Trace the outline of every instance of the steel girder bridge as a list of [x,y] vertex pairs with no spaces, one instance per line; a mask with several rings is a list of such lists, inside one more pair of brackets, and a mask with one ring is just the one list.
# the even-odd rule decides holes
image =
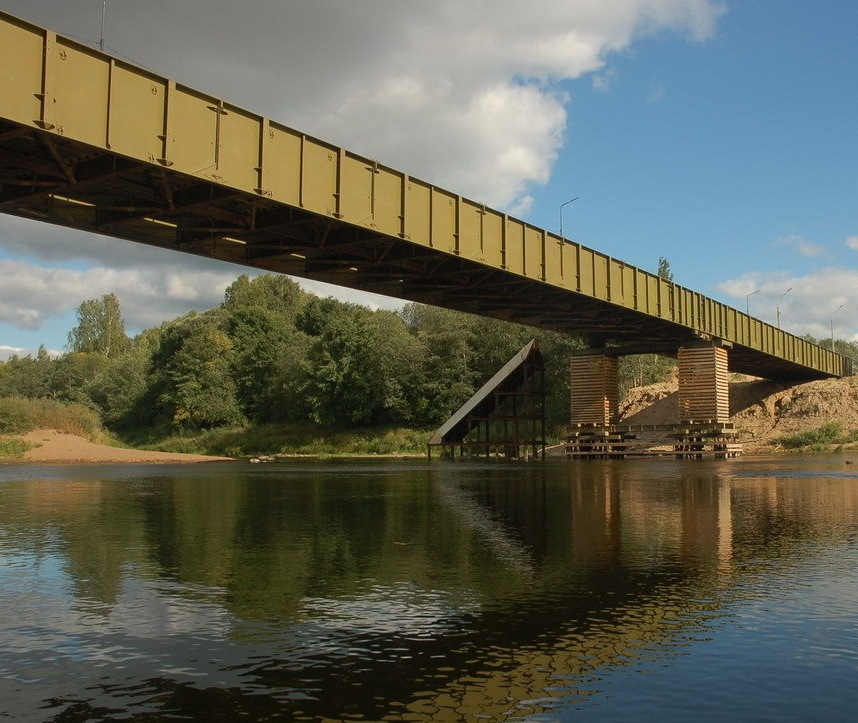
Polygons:
[[729,370],[788,382],[851,374],[851,360],[679,285],[490,208],[120,60],[5,13],[0,13],[0,212],[222,260],[562,332],[581,334],[619,354],[649,351],[670,354],[687,345],[708,341],[729,349]]

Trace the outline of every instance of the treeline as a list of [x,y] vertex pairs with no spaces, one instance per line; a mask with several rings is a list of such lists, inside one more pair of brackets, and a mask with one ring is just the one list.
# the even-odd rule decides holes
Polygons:
[[412,303],[398,312],[375,310],[309,294],[284,275],[264,275],[252,279],[242,275],[227,290],[222,305],[201,313],[193,312],[130,338],[126,335],[119,302],[113,294],[83,302],[77,310],[78,324],[68,335],[68,351],[55,358],[42,349],[36,355],[0,362],[0,396],[47,398],[82,404],[97,411],[106,427],[118,435],[135,438],[144,429],[148,438],[215,428],[308,421],[325,428],[345,428],[394,425],[429,429],[443,422],[532,337],[538,336],[546,361],[549,424],[564,426],[569,414],[568,357],[582,343],[573,337]]

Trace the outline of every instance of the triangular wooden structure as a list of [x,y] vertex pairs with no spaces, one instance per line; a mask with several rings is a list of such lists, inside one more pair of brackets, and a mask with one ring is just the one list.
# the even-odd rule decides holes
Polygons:
[[544,361],[536,340],[532,340],[514,356],[432,435],[427,444],[430,458],[433,448],[441,448],[441,457],[470,456],[500,456],[511,458],[544,456],[546,435]]

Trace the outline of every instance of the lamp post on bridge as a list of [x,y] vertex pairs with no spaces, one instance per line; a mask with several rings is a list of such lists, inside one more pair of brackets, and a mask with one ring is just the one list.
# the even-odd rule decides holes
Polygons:
[[579,196],[561,204],[559,208],[560,218],[560,234],[561,238],[565,238],[563,235],[563,208],[569,205],[580,198]]
[[100,38],[99,49],[102,53],[104,50],[104,42],[105,24],[106,10],[107,0],[103,0],[102,14],[101,21],[101,33]]
[[777,328],[780,329],[780,312],[779,305],[780,301],[784,298],[788,292],[792,290],[790,286],[779,298],[776,306]]
[[843,308],[843,304],[839,305],[831,315],[830,323],[831,343],[831,350],[834,351],[835,349],[834,326],[834,317],[838,311],[839,311]]
[[746,313],[750,316],[749,304],[749,300],[751,296],[760,292],[762,290],[758,289],[746,295]]

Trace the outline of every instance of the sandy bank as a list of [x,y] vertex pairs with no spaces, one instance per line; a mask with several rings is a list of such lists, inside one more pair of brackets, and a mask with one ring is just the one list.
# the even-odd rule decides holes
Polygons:
[[126,449],[97,444],[75,435],[59,433],[53,430],[35,430],[21,437],[26,441],[40,445],[24,453],[23,460],[14,460],[14,462],[51,463],[69,464],[74,463],[186,463],[220,461],[228,461],[230,458],[201,455]]

